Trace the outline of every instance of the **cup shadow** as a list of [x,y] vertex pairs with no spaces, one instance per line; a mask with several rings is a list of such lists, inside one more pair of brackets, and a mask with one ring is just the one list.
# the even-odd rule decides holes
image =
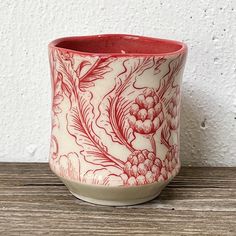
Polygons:
[[[210,104],[214,104],[215,102],[213,97],[198,90],[193,94],[191,95],[188,91],[183,89],[182,94],[181,114],[180,131],[180,159],[183,166],[193,166],[197,167],[202,166],[208,166],[212,163],[216,163],[217,160],[213,160],[218,157],[216,157],[212,149],[214,143],[220,143],[220,134],[218,130],[214,126],[212,119],[212,112],[210,112]],[[223,109],[222,107],[220,111],[224,112]]]
[[188,94],[184,89],[182,92],[181,111],[180,134],[180,158],[182,166],[198,166],[203,162],[202,157],[202,146],[204,145],[202,137],[202,132],[206,127],[207,118],[201,116],[203,115],[199,111],[198,113],[198,109],[194,103],[194,98]]

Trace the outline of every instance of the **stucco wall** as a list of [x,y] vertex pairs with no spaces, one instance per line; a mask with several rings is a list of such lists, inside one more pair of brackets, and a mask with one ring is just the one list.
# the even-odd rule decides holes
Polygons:
[[224,0],[191,1],[187,0],[179,1],[171,0],[167,1],[115,0],[98,0],[78,1],[74,0],[10,1],[6,0],[0,2],[0,107],[0,161],[47,161],[48,155],[50,128],[50,86],[49,69],[47,55],[47,43],[53,39],[64,36],[109,33],[126,33],[181,40],[187,43],[189,47],[189,53],[183,83],[183,96],[181,128],[181,157],[184,165],[211,166],[236,166],[236,7],[236,1]]

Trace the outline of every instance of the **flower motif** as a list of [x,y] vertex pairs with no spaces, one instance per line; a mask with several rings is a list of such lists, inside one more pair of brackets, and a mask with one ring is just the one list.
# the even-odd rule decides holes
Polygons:
[[164,118],[164,116],[162,108],[162,103],[161,103],[159,98],[156,94],[154,90],[155,89],[148,88],[144,90],[143,94],[140,95],[136,97],[135,101],[132,105],[130,109],[129,123],[131,127],[136,132],[142,134],[152,134],[156,132],[163,122]]
[[180,165],[178,154],[178,146],[176,145],[172,145],[169,150],[168,150],[166,155],[165,158],[162,163],[164,168],[165,168],[167,173],[167,177],[169,178],[177,173],[179,169]]
[[145,149],[146,150],[136,150],[129,156],[127,161],[124,166],[124,174],[121,176],[124,180],[124,184],[129,185],[141,185],[155,182],[156,181],[167,179],[162,176],[163,173],[165,176],[165,169],[162,168],[162,163],[160,159],[156,157],[154,153],[149,151]]
[[180,89],[178,88],[175,93],[175,96],[172,97],[168,106],[167,113],[167,122],[171,130],[176,130],[179,126],[179,121],[180,103]]
[[60,176],[61,176],[68,179],[76,181],[80,181],[81,180],[80,171],[80,161],[78,156],[77,153],[73,152],[71,152],[66,155],[61,155],[53,164],[54,171]]

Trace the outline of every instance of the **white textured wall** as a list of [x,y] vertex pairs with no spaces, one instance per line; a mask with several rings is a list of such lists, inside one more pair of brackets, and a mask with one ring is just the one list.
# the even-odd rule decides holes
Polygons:
[[182,145],[181,154],[184,165],[236,166],[236,0],[203,0],[197,1],[183,0],[179,1],[173,0],[164,1],[145,0],[90,0],[86,1],[70,0],[47,0],[11,1],[0,1],[0,161],[47,161],[48,155],[50,128],[50,90],[49,69],[47,55],[47,43],[53,39],[64,36],[109,33],[126,33],[182,40],[189,45],[189,54],[183,84],[183,99],[181,129],[181,141]]

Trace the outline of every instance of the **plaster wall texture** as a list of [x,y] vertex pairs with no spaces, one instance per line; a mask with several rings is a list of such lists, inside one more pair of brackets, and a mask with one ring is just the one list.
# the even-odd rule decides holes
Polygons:
[[236,166],[236,1],[230,0],[202,0],[198,1],[188,0],[177,1],[173,0],[166,1],[116,0],[89,0],[85,1],[67,0],[55,1],[37,0],[25,1],[21,0],[15,1],[0,1],[0,135],[0,161],[43,162],[48,161],[48,155],[50,131],[50,106],[51,102],[50,77],[47,50],[47,44],[52,40],[59,37],[75,35],[86,35],[108,33],[125,33],[180,40],[188,43],[189,51],[183,82],[181,131],[181,157],[183,165],[202,166]]

